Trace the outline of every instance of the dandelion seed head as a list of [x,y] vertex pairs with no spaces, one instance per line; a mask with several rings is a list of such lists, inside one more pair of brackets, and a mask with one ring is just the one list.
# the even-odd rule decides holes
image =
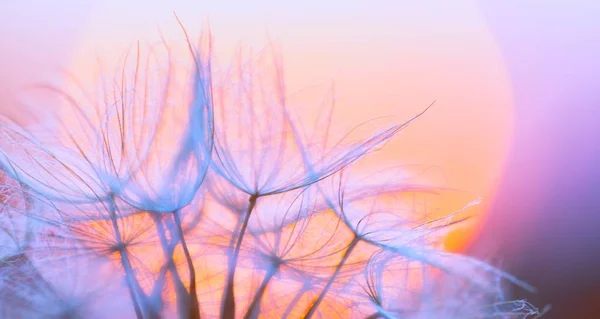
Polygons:
[[416,196],[435,196],[446,189],[400,168],[357,176],[356,164],[379,149],[424,113],[377,130],[366,129],[368,121],[340,134],[333,128],[332,115],[335,99],[333,87],[324,100],[323,109],[310,124],[302,115],[303,108],[299,94],[287,91],[279,49],[274,45],[257,52],[240,50],[230,65],[216,65],[210,35],[196,45],[183,27],[187,50],[182,57],[164,40],[158,45],[136,45],[125,53],[115,72],[108,72],[100,63],[96,83],[82,83],[73,77],[67,90],[48,83],[34,88],[63,101],[52,125],[24,126],[2,116],[0,124],[0,222],[0,315],[12,318],[195,318],[205,317],[400,318],[506,317],[526,318],[540,311],[525,301],[507,301],[499,284],[504,281],[532,290],[530,285],[491,265],[471,257],[449,252],[440,244],[447,230],[465,220],[469,210],[482,201],[477,199],[442,218],[431,218],[429,206],[419,204]]

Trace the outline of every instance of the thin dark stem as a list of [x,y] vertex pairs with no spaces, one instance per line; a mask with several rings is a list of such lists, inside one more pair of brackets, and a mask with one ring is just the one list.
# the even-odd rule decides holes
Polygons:
[[365,319],[395,319],[396,317],[391,314],[390,314],[385,311],[381,310],[372,314],[368,317]]
[[23,250],[28,248],[33,237],[33,232],[31,229],[32,226],[30,216],[31,212],[31,208],[33,205],[33,200],[29,194],[29,190],[27,186],[23,183],[19,181],[20,188],[24,199],[25,205],[25,212],[27,213],[25,237],[21,246]]
[[296,295],[292,301],[288,306],[282,316],[282,318],[286,318],[288,317],[295,306],[300,300],[302,297],[308,290],[306,287],[303,287]]
[[189,315],[189,319],[200,319],[200,311],[199,304],[196,287],[196,276],[192,258],[186,243],[179,210],[175,210],[173,214],[175,222],[180,238],[181,243],[188,266],[189,273],[190,287],[190,296],[191,302]]
[[136,314],[137,319],[143,319],[142,311],[139,305],[136,297],[134,280],[131,277],[133,270],[126,252],[122,251],[118,253],[120,253],[122,265],[123,265],[125,272],[130,295]]
[[234,284],[234,279],[239,253],[245,232],[252,212],[256,204],[258,196],[256,195],[251,195],[249,199],[249,204],[237,240],[232,258],[230,260],[228,267],[228,272],[223,300],[223,304],[222,319],[235,319],[235,307]]
[[279,268],[272,268],[266,275],[262,282],[251,303],[243,319],[251,319],[258,318],[258,314],[260,313],[260,305],[265,292],[268,285],[270,281],[277,272]]
[[115,206],[113,197],[110,203],[110,210],[109,208],[110,217],[117,244],[119,248],[118,252],[120,256],[122,266],[123,266],[130,296],[133,304],[137,319],[143,319],[144,317],[136,295],[138,295],[138,291],[135,278],[134,271],[132,266],[124,243],[123,242],[120,230],[118,225]]
[[383,317],[379,312],[375,312],[377,313],[374,313],[364,319],[378,319]]
[[[182,281],[173,259],[173,253],[175,247],[179,241],[179,239],[175,239],[173,244],[170,244],[167,239],[163,219],[163,215],[154,213],[152,216],[155,222],[158,235],[166,260],[166,269],[171,273],[173,285],[174,283],[179,316],[181,318],[185,318],[189,316],[190,300],[190,296],[183,282]],[[158,287],[160,292],[163,287]]]
[[349,256],[359,242],[359,237],[355,236],[350,244],[346,250],[341,260],[337,266],[333,274],[329,279],[326,285],[318,297],[313,303],[303,318],[308,319],[312,317],[337,277],[343,266],[347,260]]

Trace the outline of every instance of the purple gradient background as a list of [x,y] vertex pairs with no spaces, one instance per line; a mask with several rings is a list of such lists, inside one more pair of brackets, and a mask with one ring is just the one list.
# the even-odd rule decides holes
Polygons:
[[552,303],[554,308],[545,318],[600,318],[600,1],[478,1],[505,58],[514,88],[516,111],[514,140],[501,187],[481,236],[471,249],[478,254],[488,254],[490,245],[496,246],[511,270],[540,289],[539,295],[524,295],[538,304]]

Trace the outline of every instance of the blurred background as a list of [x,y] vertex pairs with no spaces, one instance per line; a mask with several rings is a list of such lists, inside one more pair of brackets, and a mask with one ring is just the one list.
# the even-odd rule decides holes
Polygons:
[[[368,1],[307,1],[284,5],[275,1],[98,1],[57,1],[26,0],[0,2],[0,39],[4,47],[0,54],[0,102],[2,111],[31,121],[24,108],[14,103],[14,93],[31,82],[61,80],[57,72],[60,68],[69,69],[83,80],[92,78],[99,57],[110,66],[137,40],[153,42],[160,40],[158,30],[170,40],[182,41],[182,33],[171,12],[175,11],[193,36],[210,24],[220,58],[230,56],[239,43],[259,49],[271,40],[281,45],[290,93],[310,86],[335,84],[337,109],[334,120],[343,131],[367,118],[390,115],[397,119],[408,119],[435,100],[435,107],[388,146],[378,158],[377,164],[410,164],[432,172],[435,180],[460,190],[437,208],[442,215],[481,195],[486,200],[468,227],[448,235],[449,248],[500,261],[502,266],[540,289],[538,295],[514,291],[516,297],[526,298],[538,306],[554,305],[545,318],[600,318],[600,266],[600,195],[600,95],[600,2],[576,0],[568,1],[507,0],[501,1],[378,1],[376,5]],[[35,110],[37,117],[52,106],[52,100]]]
[[554,306],[547,318],[600,318],[600,225],[600,197],[598,191],[600,184],[600,40],[600,3],[595,1],[480,1],[478,3],[503,54],[510,74],[515,100],[515,127],[509,156],[499,191],[488,214],[489,218],[480,237],[475,241],[472,250],[481,253],[495,245],[509,268],[516,274],[539,288],[539,294],[526,296],[538,305],[549,302]]

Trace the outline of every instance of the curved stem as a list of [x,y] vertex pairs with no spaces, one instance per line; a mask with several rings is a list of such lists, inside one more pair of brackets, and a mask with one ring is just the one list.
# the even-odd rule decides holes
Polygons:
[[380,313],[378,312],[376,312],[367,317],[364,319],[378,319],[382,317]]
[[303,318],[307,319],[311,318],[314,314],[338,275],[349,256],[359,242],[359,238],[355,236],[350,244],[346,250],[341,260],[337,266],[333,274],[328,281],[326,285],[318,297],[313,303]]
[[279,268],[273,268],[267,273],[253,299],[245,314],[244,319],[251,319],[258,318],[258,314],[260,313],[260,305],[268,284],[272,278],[277,272]]
[[126,252],[120,252],[121,262],[126,274],[126,278],[129,290],[130,297],[132,300],[137,319],[143,319],[142,312],[136,297],[136,289],[135,280],[136,279],[132,278],[133,274],[133,270]]
[[[171,273],[171,279],[175,287],[176,300],[178,312],[180,318],[186,318],[189,314],[190,305],[189,294],[183,282],[176,266],[175,265],[173,258],[174,249],[179,241],[178,237],[173,239],[174,243],[169,243],[166,233],[163,217],[164,215],[155,213],[151,215],[154,221],[166,262],[165,268]],[[164,284],[155,287],[155,288],[159,294],[162,289]],[[159,282],[164,283],[164,280]]]
[[298,290],[298,292],[292,301],[288,306],[282,316],[282,318],[287,318],[291,313],[294,307],[295,307],[302,297],[308,290],[307,288],[303,287],[302,288],[299,292]]
[[175,210],[173,214],[175,222],[180,238],[181,243],[188,266],[189,273],[190,287],[190,296],[191,302],[189,315],[189,319],[200,319],[200,314],[199,303],[196,288],[196,276],[192,258],[185,240],[184,233],[180,216],[179,210]]
[[141,290],[136,280],[134,271],[129,258],[119,227],[117,220],[116,209],[113,196],[110,202],[110,208],[109,210],[111,223],[115,234],[118,250],[123,268],[125,272],[125,276],[129,290],[130,297],[132,301],[137,319],[144,319],[143,313],[138,300],[139,293]]
[[227,319],[235,319],[235,307],[234,284],[234,277],[240,250],[244,235],[248,225],[249,219],[254,208],[258,197],[257,195],[251,195],[249,199],[249,204],[237,240],[233,254],[228,266],[228,272],[224,294],[223,301],[222,318]]

